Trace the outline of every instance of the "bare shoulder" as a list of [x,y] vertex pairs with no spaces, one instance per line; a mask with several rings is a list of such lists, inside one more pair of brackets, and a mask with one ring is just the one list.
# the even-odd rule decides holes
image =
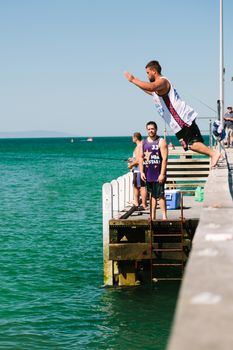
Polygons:
[[167,144],[165,139],[161,137],[159,141],[159,147],[167,147]]
[[142,145],[143,143],[142,142],[136,146],[135,151],[136,155],[140,155],[142,152]]
[[165,94],[169,91],[170,87],[170,83],[168,79],[166,77],[162,76],[161,75],[157,81],[157,92],[161,95]]
[[169,79],[164,76],[160,76],[160,78],[163,82],[164,83],[165,82],[170,84],[169,80],[167,80]]

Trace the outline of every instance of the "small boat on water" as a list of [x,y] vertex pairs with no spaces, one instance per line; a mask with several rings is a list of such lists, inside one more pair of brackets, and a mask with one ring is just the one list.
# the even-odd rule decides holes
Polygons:
[[89,139],[88,137],[86,141],[88,142],[92,142],[93,140],[93,138],[89,137]]

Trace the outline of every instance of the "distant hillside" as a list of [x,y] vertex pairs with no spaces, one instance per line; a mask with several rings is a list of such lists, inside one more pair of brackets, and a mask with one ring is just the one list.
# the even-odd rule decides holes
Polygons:
[[0,138],[43,138],[62,137],[77,137],[77,135],[66,133],[61,132],[45,131],[24,131],[20,132],[0,132]]

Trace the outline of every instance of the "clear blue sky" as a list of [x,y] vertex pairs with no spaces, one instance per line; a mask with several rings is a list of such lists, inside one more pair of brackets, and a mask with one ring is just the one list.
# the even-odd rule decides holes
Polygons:
[[[142,80],[146,80],[144,65],[153,58],[159,60],[163,69],[163,74],[170,79],[186,102],[197,110],[200,116],[215,116],[214,112],[207,108],[200,100],[216,110],[216,101],[219,97],[219,0],[167,0],[149,0],[145,1],[133,0],[91,0],[7,0],[0,2],[0,114],[1,124],[0,131],[7,132],[39,130],[58,131],[72,133],[78,136],[118,136],[129,135],[136,131],[144,132],[146,121],[155,119],[162,130],[164,125],[156,111],[150,96],[145,94],[126,80],[122,71],[127,70]],[[233,83],[230,78],[233,74],[233,0],[224,0],[224,58],[226,71],[225,80],[225,106],[233,104]]]

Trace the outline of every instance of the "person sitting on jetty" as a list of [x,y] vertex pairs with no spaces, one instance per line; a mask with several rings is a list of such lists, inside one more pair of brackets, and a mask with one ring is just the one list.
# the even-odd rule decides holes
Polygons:
[[230,105],[227,109],[226,113],[224,115],[224,127],[226,134],[226,146],[229,147],[233,146],[233,110],[231,106]]
[[166,179],[166,173],[168,153],[167,145],[165,140],[157,135],[157,124],[153,121],[149,121],[146,125],[148,136],[142,143],[141,154],[139,160],[139,167],[141,174],[142,181],[146,181],[147,191],[151,194],[150,205],[150,220],[156,220],[156,214],[157,200],[159,200],[160,207],[162,212],[162,216],[163,220],[167,220],[167,215],[166,202],[164,188],[165,183]]
[[146,65],[146,72],[149,82],[145,82],[138,79],[128,72],[123,72],[128,81],[134,84],[140,88],[145,92],[152,95],[158,112],[176,135],[180,143],[185,151],[189,149],[194,151],[211,157],[211,166],[215,168],[221,155],[218,151],[209,148],[205,145],[199,129],[195,121],[197,114],[194,110],[183,101],[168,79],[161,75],[162,68],[157,60],[151,61]]
[[129,161],[128,168],[133,171],[133,180],[134,196],[135,206],[139,207],[140,195],[141,195],[142,204],[142,208],[145,210],[147,207],[147,194],[145,181],[141,180],[141,175],[139,169],[139,158],[140,152],[142,145],[142,136],[140,132],[135,132],[132,137],[132,141],[136,144],[136,146],[133,153],[133,158],[129,158],[128,161]]

